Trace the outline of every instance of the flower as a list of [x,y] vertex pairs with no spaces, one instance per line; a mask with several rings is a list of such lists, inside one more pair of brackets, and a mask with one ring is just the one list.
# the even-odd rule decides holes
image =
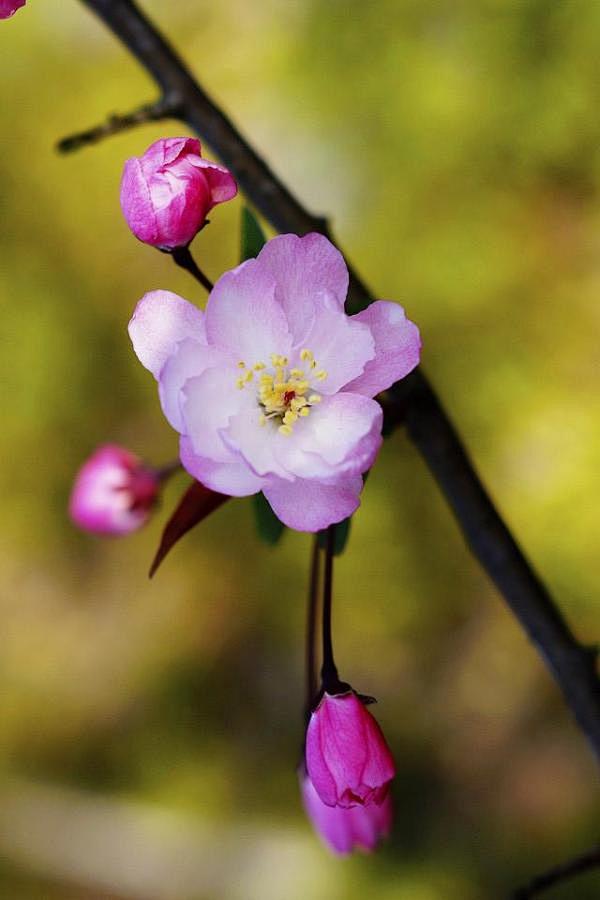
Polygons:
[[0,19],[5,19],[11,17],[17,10],[25,5],[26,0],[0,0]]
[[381,804],[387,796],[390,784],[395,774],[394,762],[379,725],[361,701],[353,691],[335,695],[325,693],[310,718],[306,738],[306,764],[308,775],[320,799],[325,805],[347,808],[359,805]]
[[323,803],[309,777],[305,774],[301,779],[301,792],[305,810],[315,829],[327,846],[334,852],[341,855],[348,854],[357,848],[369,852],[373,851],[381,839],[388,836],[391,830],[393,815],[391,793],[387,794],[381,804],[372,803],[367,805],[359,805],[348,808],[327,806]]
[[318,531],[351,515],[359,505],[363,472],[370,468],[381,445],[382,409],[372,397],[409,373],[419,362],[420,344],[419,331],[395,302],[378,301],[351,318],[343,312],[349,276],[342,256],[324,236],[314,233],[301,238],[291,234],[278,236],[267,242],[256,259],[251,259],[221,277],[210,294],[205,314],[176,294],[156,290],[141,298],[128,328],[138,358],[157,378],[162,408],[171,425],[181,434],[180,453],[181,463],[197,480],[217,492],[242,497],[262,491],[279,519],[296,530]]
[[158,497],[160,486],[160,478],[156,471],[145,466],[140,459],[128,450],[116,445],[100,446],[84,464],[77,474],[70,499],[69,512],[74,523],[84,530],[94,533],[112,535],[123,535],[137,530],[147,521]]
[[197,139],[181,137],[158,140],[149,147],[142,157],[133,157],[126,161],[121,182],[120,199],[122,210],[129,227],[139,240],[164,250],[188,245],[205,223],[208,212],[216,205],[233,198],[237,192],[236,182],[227,169],[202,157],[200,143]]

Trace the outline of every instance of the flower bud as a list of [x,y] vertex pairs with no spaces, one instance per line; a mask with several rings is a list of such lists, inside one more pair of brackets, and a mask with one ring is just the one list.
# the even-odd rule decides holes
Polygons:
[[147,149],[143,156],[130,158],[125,164],[120,189],[120,200],[123,213],[131,230],[139,240],[163,250],[168,250],[188,245],[205,223],[207,214],[215,205],[233,198],[237,192],[236,182],[227,169],[201,157],[201,143],[196,139],[183,137],[158,140]]
[[70,515],[75,524],[82,529],[93,533],[111,535],[123,535],[138,530],[148,519],[160,491],[160,478],[156,471],[145,466],[139,458],[129,451],[116,445],[106,445],[97,449],[77,473],[70,499],[69,508]]
[[388,836],[391,829],[393,813],[391,796],[388,792],[381,804],[373,803],[345,808],[338,806],[328,806],[323,803],[307,774],[301,778],[301,791],[305,810],[313,825],[314,829],[328,847],[334,852],[341,855],[348,854],[357,848],[372,853],[381,839]]
[[0,19],[5,19],[11,17],[17,10],[25,5],[26,0],[0,0]]
[[306,763],[308,774],[319,797],[326,806],[349,808],[358,805],[381,804],[387,796],[390,783],[395,774],[395,766],[389,749],[379,726],[366,707],[352,690],[342,694],[332,695],[326,692],[311,716],[306,734]]

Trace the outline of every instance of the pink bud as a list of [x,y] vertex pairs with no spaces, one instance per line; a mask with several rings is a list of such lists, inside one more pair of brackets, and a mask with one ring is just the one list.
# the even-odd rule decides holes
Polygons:
[[389,792],[380,804],[374,803],[363,806],[359,805],[348,808],[327,806],[323,803],[308,776],[304,775],[301,779],[301,790],[304,807],[316,831],[328,847],[336,853],[343,855],[359,849],[369,852],[373,851],[381,839],[388,836],[391,829],[393,813],[391,796]]
[[70,498],[69,511],[72,519],[81,529],[98,534],[123,535],[135,531],[146,522],[157,499],[160,488],[160,480],[156,472],[143,464],[140,459],[129,451],[116,445],[106,445],[97,449],[78,472]]
[[237,192],[236,182],[228,170],[201,157],[201,144],[197,139],[181,137],[158,140],[149,147],[142,157],[134,157],[126,161],[121,182],[120,199],[122,210],[129,227],[139,240],[164,250],[188,245],[205,223],[208,212],[216,205],[233,198]]
[[26,0],[0,0],[0,19],[5,19],[11,17],[17,10],[25,5]]
[[379,725],[353,691],[332,696],[326,692],[310,718],[306,738],[306,763],[309,776],[322,802],[328,806],[353,807],[357,805],[381,804],[387,795],[390,783],[395,774],[394,762]]

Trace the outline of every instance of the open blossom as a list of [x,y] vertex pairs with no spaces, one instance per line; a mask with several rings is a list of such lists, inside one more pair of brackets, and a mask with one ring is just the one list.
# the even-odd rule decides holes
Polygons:
[[25,5],[26,0],[0,0],[0,19],[5,19],[11,17],[17,10]]
[[125,164],[121,183],[120,198],[122,210],[129,227],[139,240],[164,250],[188,245],[205,223],[208,212],[216,205],[233,198],[237,192],[236,182],[227,169],[201,156],[201,144],[196,138],[177,138],[161,139],[152,144],[141,157],[130,158]]
[[352,690],[338,695],[325,694],[311,715],[306,736],[306,764],[308,775],[319,797],[325,805],[347,808],[359,805],[381,804],[385,799],[395,772],[394,762],[379,725],[363,703]]
[[318,531],[351,515],[359,505],[363,473],[371,467],[381,444],[382,409],[372,397],[409,373],[418,364],[420,349],[419,331],[397,304],[379,300],[354,317],[344,313],[349,274],[342,256],[325,237],[312,233],[302,238],[290,234],[276,237],[265,245],[259,255],[222,276],[211,292],[205,314],[179,296],[166,291],[150,292],[139,302],[128,329],[138,358],[157,378],[163,411],[173,427],[181,434],[180,455],[183,466],[199,481],[217,492],[242,497],[262,491],[277,516],[289,527],[306,531]]
[[357,849],[369,852],[374,850],[382,838],[387,837],[391,830],[393,815],[391,793],[387,794],[381,804],[373,803],[366,805],[358,805],[348,808],[337,806],[329,806],[323,803],[308,776],[301,777],[301,790],[304,807],[316,831],[328,847],[337,854],[348,854]]
[[139,458],[129,451],[116,445],[106,445],[97,449],[78,472],[71,495],[69,507],[71,518],[82,529],[94,533],[110,535],[125,535],[141,527],[148,519],[159,494],[160,480],[155,470],[146,467]]

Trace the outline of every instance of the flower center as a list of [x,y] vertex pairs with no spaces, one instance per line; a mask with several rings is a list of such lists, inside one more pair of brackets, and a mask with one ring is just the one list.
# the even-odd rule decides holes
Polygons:
[[271,354],[271,368],[259,361],[249,368],[241,360],[237,366],[244,371],[236,380],[237,388],[243,389],[254,380],[254,374],[258,372],[258,386],[257,399],[260,411],[259,422],[264,427],[270,419],[278,423],[278,432],[288,437],[292,433],[294,424],[301,418],[308,417],[312,407],[321,401],[321,396],[311,389],[311,380],[321,381],[327,378],[327,371],[319,369],[311,350],[304,348],[300,353],[300,359],[305,362],[307,371],[296,367],[289,368],[289,361],[286,356]]

